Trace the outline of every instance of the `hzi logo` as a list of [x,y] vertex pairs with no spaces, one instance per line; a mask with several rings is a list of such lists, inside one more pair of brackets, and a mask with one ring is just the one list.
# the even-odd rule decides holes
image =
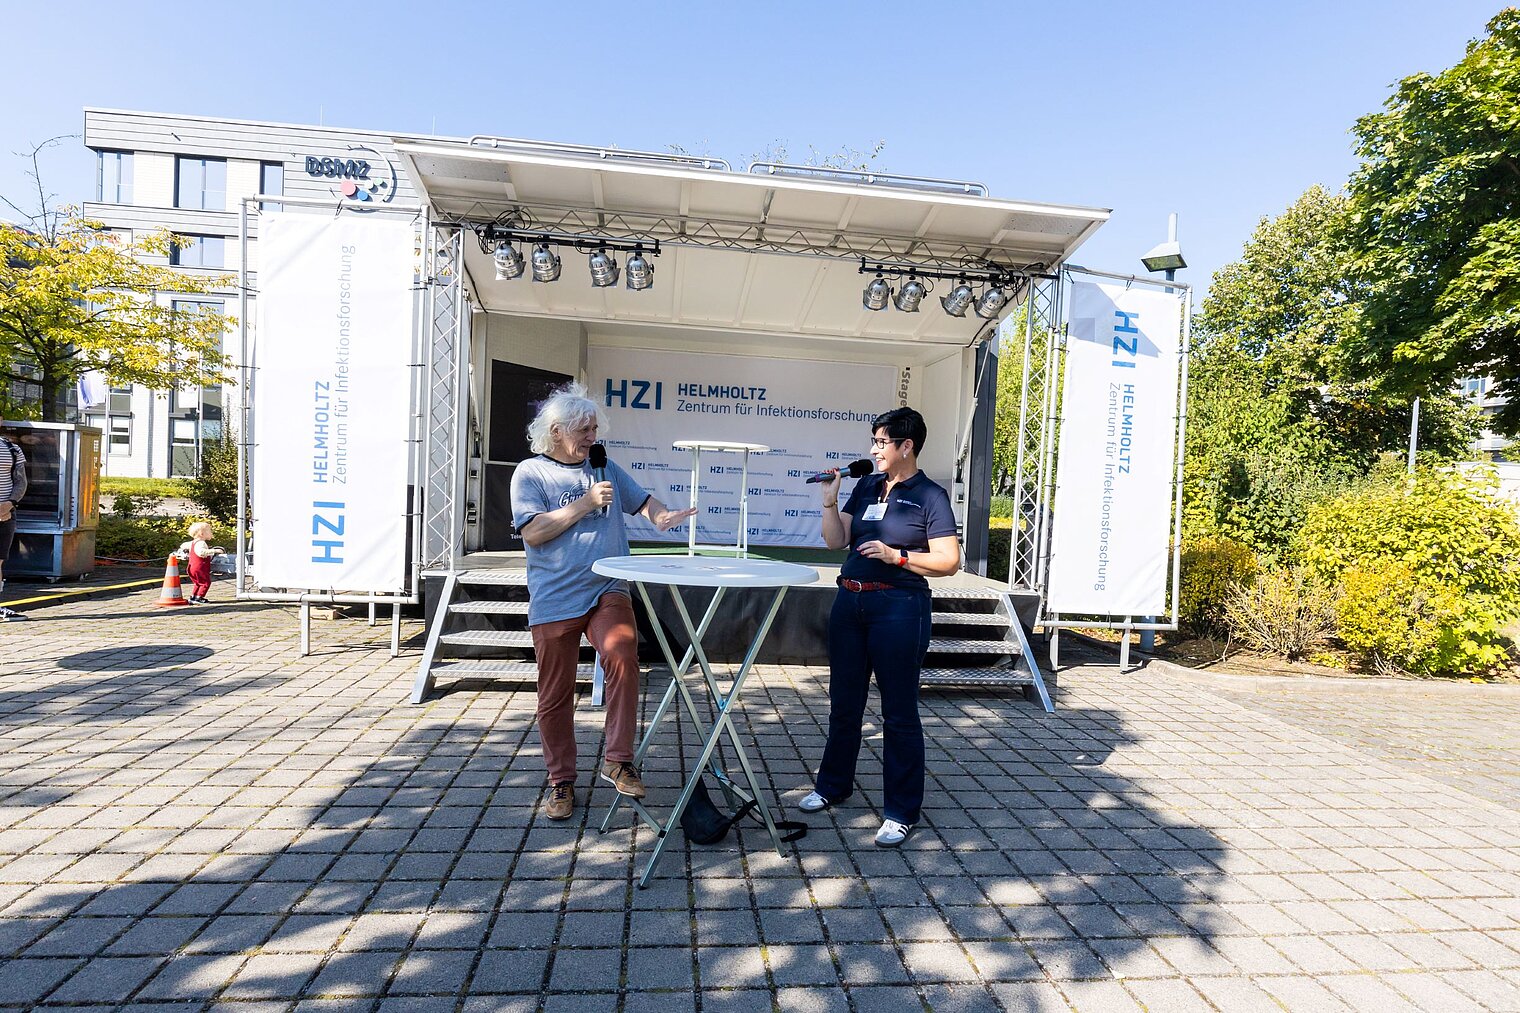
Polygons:
[[635,409],[661,410],[663,401],[663,382],[654,382],[638,379],[624,379],[615,381],[609,377],[606,382],[605,406],[613,407],[615,399],[619,407]]

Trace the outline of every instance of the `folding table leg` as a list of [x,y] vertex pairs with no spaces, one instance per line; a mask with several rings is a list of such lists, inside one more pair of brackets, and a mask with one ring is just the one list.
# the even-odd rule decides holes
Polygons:
[[[693,641],[697,663],[701,667],[711,694],[719,706],[719,721],[715,728],[722,725],[722,719],[738,701],[740,692],[778,612],[787,589],[784,585],[777,589],[770,607],[764,619],[753,637],[745,658],[726,695],[721,692],[708,660],[697,639]],[[736,729],[730,719],[727,725],[727,733],[749,786],[750,797],[755,801],[779,854],[785,855],[767,803]],[[690,618],[683,605],[678,602],[680,616],[690,632]]]

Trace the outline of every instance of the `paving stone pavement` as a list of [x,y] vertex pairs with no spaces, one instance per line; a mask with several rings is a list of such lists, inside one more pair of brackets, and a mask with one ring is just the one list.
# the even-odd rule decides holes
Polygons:
[[[624,812],[606,835],[596,830],[609,790],[589,787],[601,721],[588,705],[580,715],[583,806],[568,824],[548,824],[537,809],[543,779],[528,690],[467,685],[416,708],[406,703],[416,652],[389,659],[385,630],[353,620],[316,624],[313,656],[300,659],[292,610],[233,604],[160,612],[147,593],[32,610],[33,621],[0,626],[0,1008],[266,1011],[799,1011],[1520,1009],[1520,810],[1440,781],[1440,763],[1390,755],[1233,692],[1147,670],[1122,676],[1090,655],[1060,673],[1057,714],[987,692],[930,692],[924,700],[930,779],[924,823],[900,852],[871,846],[878,819],[880,729],[869,726],[860,792],[812,824],[796,852],[780,858],[754,828],[709,849],[676,840],[650,889],[633,887],[653,839]],[[823,745],[826,673],[796,666],[759,670],[739,722],[766,777],[793,806]],[[666,730],[645,768],[653,802],[672,797],[693,736]],[[1513,727],[1466,703],[1467,735],[1513,750]],[[1364,707],[1372,724],[1399,711],[1396,692]],[[664,681],[655,669],[645,699],[651,709]]]
[[1215,694],[1305,728],[1501,804],[1513,804],[1520,796],[1520,685],[1479,685],[1441,680],[1393,680],[1220,676],[1168,666],[1166,674],[1208,687]]

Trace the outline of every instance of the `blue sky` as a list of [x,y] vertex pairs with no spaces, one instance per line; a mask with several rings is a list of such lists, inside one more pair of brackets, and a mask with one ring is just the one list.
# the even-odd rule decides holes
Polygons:
[[[94,2],[6,4],[6,99],[0,115],[0,152],[19,151],[56,134],[79,133],[85,105],[456,135],[487,133],[661,150],[672,143],[742,162],[780,144],[799,162],[810,146],[824,152],[886,144],[876,163],[885,171],[980,180],[997,196],[1113,208],[1112,218],[1075,258],[1086,266],[1128,272],[1165,233],[1167,212],[1181,214],[1180,237],[1191,267],[1180,277],[1201,286],[1239,251],[1262,216],[1277,214],[1314,182],[1337,188],[1355,166],[1350,129],[1357,116],[1378,110],[1398,78],[1448,67],[1502,6],[1500,0],[1207,3],[774,3],[406,3],[320,4],[271,1],[255,5]],[[45,155],[46,181],[65,200],[84,199],[93,185],[93,165],[74,139]],[[0,195],[28,197],[20,158],[0,161]]]

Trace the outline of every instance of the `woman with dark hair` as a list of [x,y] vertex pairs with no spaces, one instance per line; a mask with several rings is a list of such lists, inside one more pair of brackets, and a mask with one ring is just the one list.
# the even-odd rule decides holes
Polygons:
[[880,696],[883,725],[883,822],[874,839],[879,847],[899,847],[919,820],[924,788],[924,745],[918,705],[919,676],[931,635],[931,596],[925,577],[951,575],[960,567],[960,551],[950,499],[945,490],[918,470],[918,456],[928,433],[921,414],[905,406],[879,416],[872,422],[872,455],[878,471],[858,482],[841,510],[839,506],[840,476],[822,485],[822,534],[829,548],[849,547],[829,623],[830,681],[829,735],[813,790],[799,804],[804,813],[820,812],[852,795],[866,700],[873,672]]

